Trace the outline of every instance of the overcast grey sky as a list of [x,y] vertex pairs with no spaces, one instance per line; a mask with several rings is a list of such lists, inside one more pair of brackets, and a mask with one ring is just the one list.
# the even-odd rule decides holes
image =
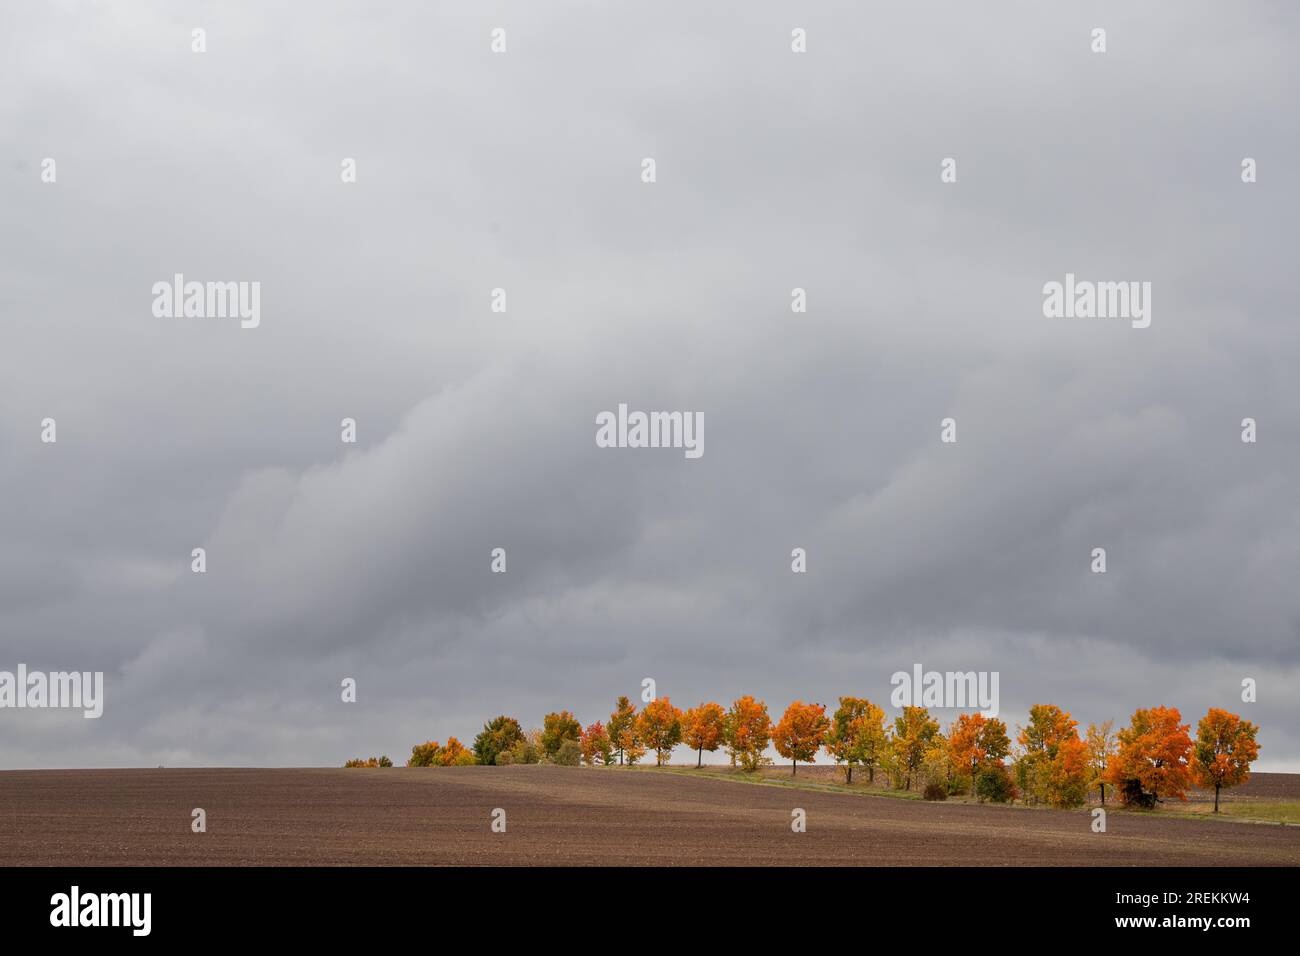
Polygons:
[[[380,3],[201,2],[4,4],[0,28],[0,666],[105,671],[105,715],[0,710],[0,767],[329,764],[474,732],[503,711],[535,726],[553,708],[600,720],[647,676],[679,706],[753,692],[777,715],[790,700],[862,695],[886,704],[895,669],[999,670],[1002,715],[1014,725],[1033,702],[1056,702],[1085,724],[1168,703],[1192,722],[1216,705],[1260,723],[1261,769],[1300,771],[1300,333],[1296,311],[1298,12],[1286,4],[865,4],[844,2]],[[595,414],[618,406],[703,412],[706,454],[595,447]],[[1152,283],[1152,322],[1043,318],[1042,285],[1065,276]],[[173,276],[261,283],[261,324],[153,316],[151,286]],[[808,549],[808,574],[790,573],[791,548]],[[508,574],[489,573],[493,547],[508,549]],[[358,420],[358,444],[340,443],[341,418]],[[1092,548],[1108,549],[1108,573],[1090,573]],[[192,548],[207,548],[208,573],[190,573]],[[44,417],[58,419],[57,445],[39,441]],[[1242,678],[1258,679],[1258,703],[1240,702]],[[508,313],[489,311],[492,288],[508,290]],[[1241,183],[1242,157],[1258,160],[1258,183]],[[508,53],[490,53],[492,28],[506,28]],[[939,182],[942,158],[957,159],[958,182]],[[790,52],[792,28],[807,29],[808,53]],[[946,416],[958,420],[957,444],[938,441]],[[793,287],[807,289],[808,313],[790,312]],[[1245,416],[1258,419],[1258,443],[1239,440]],[[358,703],[339,701],[345,676],[358,680]],[[1107,53],[1090,52],[1092,28],[1107,29]],[[357,183],[340,182],[342,158],[357,159]],[[642,158],[657,160],[657,183],[640,182]],[[192,28],[207,30],[207,53],[191,53]],[[44,158],[57,160],[57,182],[40,181]]]

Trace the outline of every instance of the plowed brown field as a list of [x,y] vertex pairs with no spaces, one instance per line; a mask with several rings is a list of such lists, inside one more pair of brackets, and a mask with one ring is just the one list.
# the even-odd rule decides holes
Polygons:
[[[630,864],[937,865],[1299,865],[1300,827],[1167,817],[1156,814],[1110,813],[1107,834],[1092,833],[1088,812],[950,804],[764,786],[653,771],[519,766],[422,769],[195,769],[26,771],[0,772],[0,865],[301,865]],[[198,806],[207,812],[207,833],[191,833],[191,811]],[[506,833],[493,833],[489,824],[495,807],[506,810]],[[791,810],[806,810],[807,833],[791,832]]]

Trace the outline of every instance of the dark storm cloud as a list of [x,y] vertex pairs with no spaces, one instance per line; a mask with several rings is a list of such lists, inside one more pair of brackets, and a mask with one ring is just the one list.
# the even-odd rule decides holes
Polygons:
[[[1300,631],[1300,419],[1290,378],[1300,352],[1294,318],[1295,124],[1297,17],[1279,7],[1050,9],[1038,4],[867,10],[855,4],[451,5],[191,5],[7,7],[0,72],[3,346],[0,350],[0,665],[105,670],[105,717],[6,712],[0,765],[328,763],[474,730],[501,710],[532,723],[557,706],[594,721],[649,675],[679,704],[754,692],[770,702],[888,694],[890,672],[911,667],[1000,670],[1004,717],[1050,699],[1090,722],[1169,702],[1193,720],[1210,705],[1242,709],[1263,726],[1264,767],[1299,769]],[[1065,275],[1153,282],[1153,324],[1042,318],[1041,286]],[[704,412],[705,455],[595,448],[595,414],[619,405]],[[194,279],[261,281],[263,324],[153,318],[149,287],[179,271]],[[507,27],[511,52],[491,56],[487,31]],[[789,54],[790,27],[809,29],[809,54]],[[1110,53],[1087,52],[1091,27],[1108,28]],[[1260,680],[1259,704],[1238,704],[1242,677]],[[1259,158],[1260,183],[1240,184],[1240,160]],[[338,702],[341,677],[358,678],[358,704]],[[359,421],[358,446],[338,442],[343,416]],[[1237,440],[1246,415],[1261,422],[1257,446]],[[958,158],[958,184],[938,183],[942,157]],[[508,574],[487,572],[492,547],[508,549]],[[1108,574],[1088,573],[1090,550],[1108,548]],[[342,157],[357,157],[359,183],[339,184]],[[38,442],[43,417],[58,418],[58,445]],[[208,54],[188,52],[192,27],[208,29]],[[189,574],[190,550],[207,548],[209,573]],[[809,549],[809,574],[789,572],[794,546]],[[638,182],[641,157],[657,158],[658,183]],[[958,419],[958,444],[938,443],[943,417]],[[487,310],[495,286],[509,290],[508,314]],[[790,314],[793,287],[808,289],[809,313]],[[57,158],[58,184],[39,182],[44,156]]]

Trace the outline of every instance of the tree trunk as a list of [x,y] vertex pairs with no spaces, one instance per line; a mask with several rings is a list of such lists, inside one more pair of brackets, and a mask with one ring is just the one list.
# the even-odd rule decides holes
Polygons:
[[1100,787],[1101,803],[1103,807],[1105,804],[1105,783],[1101,782]]
[[1218,814],[1219,810],[1219,801],[1220,787],[1221,785],[1216,783],[1215,790],[1215,798],[1214,813]]
[[702,746],[697,752],[697,769],[701,768],[702,764]]
[[874,765],[869,768],[869,783],[874,783]]
[[792,776],[797,773],[797,760],[792,759]]
[[850,763],[847,768],[847,783],[850,784],[852,783],[852,779],[853,767]]

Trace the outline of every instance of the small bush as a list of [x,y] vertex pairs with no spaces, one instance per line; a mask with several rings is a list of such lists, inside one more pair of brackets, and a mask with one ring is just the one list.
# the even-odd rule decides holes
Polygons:
[[742,770],[747,773],[755,773],[764,767],[772,765],[772,760],[764,755],[761,751],[751,750],[742,751],[739,755],[739,764]]
[[378,762],[378,767],[391,768],[393,764],[392,760],[385,755],[381,755]]
[[515,764],[537,764],[544,753],[540,745],[541,732],[534,730],[527,733],[524,738],[517,741],[508,751],[511,755],[511,762]]
[[1006,803],[1014,797],[1014,788],[1010,776],[1002,766],[991,766],[980,771],[976,779],[976,794],[979,800],[997,803]]
[[509,750],[505,750],[495,754],[495,766],[506,766],[513,765],[515,761],[513,753]]
[[957,775],[947,782],[947,791],[949,796],[958,796],[968,794],[969,786],[969,777],[960,775]]
[[928,801],[942,801],[947,799],[948,795],[948,788],[943,782],[935,781],[926,784],[923,794],[924,799]]
[[1120,798],[1124,806],[1145,809],[1153,809],[1157,801],[1155,794],[1146,792],[1142,787],[1140,780],[1133,777],[1124,781],[1120,789]]
[[580,743],[576,740],[565,738],[560,744],[554,758],[554,763],[564,766],[579,766],[582,758],[582,751]]

